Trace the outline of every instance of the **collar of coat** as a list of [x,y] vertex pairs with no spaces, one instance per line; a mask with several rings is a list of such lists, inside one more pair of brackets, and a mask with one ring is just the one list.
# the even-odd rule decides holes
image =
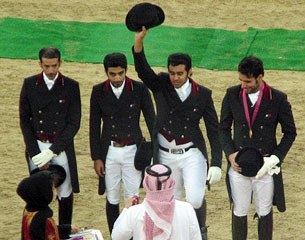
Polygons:
[[[189,78],[189,81],[191,85],[191,92],[195,95],[193,96],[198,96],[199,90],[199,86],[193,79]],[[173,90],[174,90],[174,86],[171,84]]]
[[196,96],[198,96],[199,88],[199,86],[193,79],[189,78],[190,84],[191,82],[192,90],[193,94]]
[[[271,87],[264,81],[263,80],[264,87],[263,91],[263,95],[262,98],[267,101],[272,100],[272,98]],[[239,96],[242,97],[242,93],[243,89],[241,87]]]
[[[128,92],[133,91],[133,87],[132,80],[126,76],[125,79],[125,83],[124,90],[126,90]],[[109,91],[111,87],[110,85],[111,83],[109,79],[107,81],[106,79],[103,89],[103,91],[107,92]]]
[[[58,71],[58,76],[55,81],[55,84],[58,86],[64,86],[64,76],[59,72]],[[41,72],[38,76],[36,83],[36,85],[39,85],[44,83],[43,74],[43,72]]]

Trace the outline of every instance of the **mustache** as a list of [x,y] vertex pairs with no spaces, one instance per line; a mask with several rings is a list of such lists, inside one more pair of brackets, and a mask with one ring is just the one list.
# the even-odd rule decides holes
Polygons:
[[115,87],[120,87],[123,83],[125,81],[119,81],[117,82],[111,82],[111,84]]

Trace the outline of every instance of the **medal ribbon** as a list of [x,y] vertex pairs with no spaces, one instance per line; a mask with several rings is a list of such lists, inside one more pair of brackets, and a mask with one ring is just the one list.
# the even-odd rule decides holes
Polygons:
[[256,118],[260,107],[263,94],[264,87],[264,83],[262,81],[262,83],[259,90],[260,91],[259,94],[257,101],[255,105],[255,107],[251,121],[250,122],[250,117],[247,100],[246,93],[246,92],[243,88],[242,93],[242,98],[244,110],[245,115],[246,119],[249,129],[250,132],[249,133],[250,139],[252,136],[252,126]]

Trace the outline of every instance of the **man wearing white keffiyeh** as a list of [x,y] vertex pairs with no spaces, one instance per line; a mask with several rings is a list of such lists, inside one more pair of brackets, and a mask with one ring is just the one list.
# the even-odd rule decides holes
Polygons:
[[124,209],[115,223],[111,236],[113,240],[123,240],[133,238],[133,240],[175,240],[189,240],[201,240],[201,235],[198,223],[194,209],[189,203],[180,201],[174,199],[174,188],[175,182],[171,175],[171,170],[168,166],[161,164],[156,164],[147,168],[143,183],[144,188],[146,192],[146,196],[142,204],[135,205]]

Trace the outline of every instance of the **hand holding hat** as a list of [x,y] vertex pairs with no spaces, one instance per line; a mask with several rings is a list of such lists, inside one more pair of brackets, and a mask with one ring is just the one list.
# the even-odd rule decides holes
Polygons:
[[257,148],[249,146],[246,146],[240,150],[237,154],[235,158],[236,162],[239,166],[241,170],[240,173],[245,176],[250,177],[255,177],[264,164],[264,160],[263,156]]
[[211,185],[219,181],[220,181],[222,173],[221,174],[221,170],[220,168],[215,166],[211,166],[209,169],[207,177],[207,181],[208,180],[210,185]]
[[53,157],[57,156],[57,155],[53,153],[53,151],[49,149],[44,149],[46,150],[42,150],[41,153],[40,153],[36,155],[32,158],[33,163],[39,167],[42,167],[43,166],[50,161]]
[[30,174],[31,175],[35,174],[41,171],[47,171],[51,172],[51,174],[54,184],[56,188],[58,187],[65,181],[66,177],[66,173],[65,169],[61,166],[56,164],[45,164],[43,168],[36,168],[31,171]]
[[279,158],[275,155],[271,155],[270,157],[264,157],[264,163],[260,170],[258,172],[256,176],[256,178],[260,178],[267,173],[270,175],[277,174],[280,172],[280,167],[276,166],[280,161],[279,162]]

